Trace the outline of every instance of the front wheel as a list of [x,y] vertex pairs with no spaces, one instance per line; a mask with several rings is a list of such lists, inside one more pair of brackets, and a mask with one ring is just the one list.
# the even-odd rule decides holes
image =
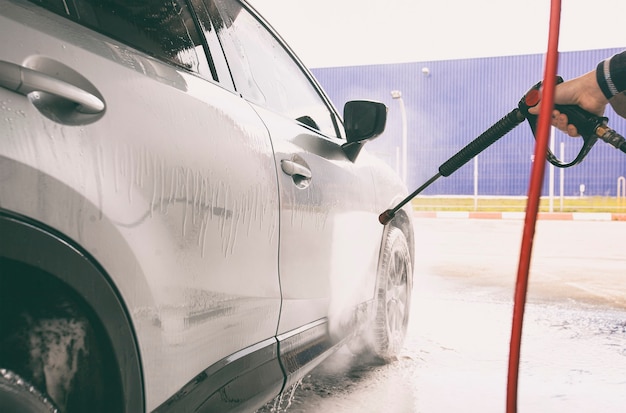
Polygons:
[[369,347],[374,355],[386,361],[394,360],[402,348],[408,327],[411,299],[413,270],[411,256],[406,238],[403,232],[397,228],[390,228],[387,233],[379,265],[378,276],[376,306],[376,311],[372,329],[372,336]]

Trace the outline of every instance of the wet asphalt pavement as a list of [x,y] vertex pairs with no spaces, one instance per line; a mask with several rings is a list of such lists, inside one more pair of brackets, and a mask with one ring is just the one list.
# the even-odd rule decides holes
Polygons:
[[[320,412],[385,412],[394,413],[505,412],[507,373],[514,288],[523,222],[500,220],[417,219],[416,226],[418,261],[416,265],[412,314],[405,348],[396,362],[384,365],[352,355],[347,349],[342,349],[305,378],[291,396],[261,410],[265,412],[315,413]],[[626,406],[626,222],[539,221],[536,233],[522,341],[518,402],[518,412],[625,412]]]

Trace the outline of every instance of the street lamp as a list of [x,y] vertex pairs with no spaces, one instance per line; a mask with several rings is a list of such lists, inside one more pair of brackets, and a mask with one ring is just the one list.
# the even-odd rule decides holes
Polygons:
[[402,120],[402,144],[401,148],[402,168],[402,179],[405,184],[407,184],[407,166],[408,162],[407,153],[407,120],[406,111],[401,91],[397,90],[391,91],[391,95],[393,99],[397,99],[400,105],[401,116]]

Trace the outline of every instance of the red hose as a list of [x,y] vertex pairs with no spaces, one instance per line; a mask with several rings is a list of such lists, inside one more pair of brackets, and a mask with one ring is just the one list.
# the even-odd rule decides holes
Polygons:
[[542,102],[537,125],[536,141],[534,162],[532,167],[520,256],[516,283],[509,357],[507,396],[507,413],[516,413],[521,340],[523,321],[533,240],[542,188],[551,123],[551,115],[554,102],[554,92],[558,61],[558,43],[560,23],[561,0],[551,0],[551,6],[548,45],[543,84]]

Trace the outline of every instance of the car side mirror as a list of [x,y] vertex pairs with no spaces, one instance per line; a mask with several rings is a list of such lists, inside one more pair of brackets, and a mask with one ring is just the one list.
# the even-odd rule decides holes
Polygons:
[[381,134],[385,128],[387,116],[387,107],[383,103],[370,101],[357,100],[347,102],[344,106],[344,124],[347,141],[343,146],[344,151],[350,160],[354,161],[358,155],[365,141],[373,139]]

